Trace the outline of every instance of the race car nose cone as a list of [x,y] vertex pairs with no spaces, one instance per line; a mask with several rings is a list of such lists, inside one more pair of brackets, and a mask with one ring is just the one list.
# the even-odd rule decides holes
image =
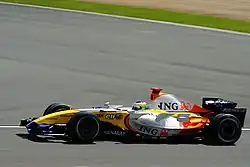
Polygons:
[[30,119],[22,119],[20,122],[19,126],[24,126],[28,125],[31,121]]
[[34,122],[29,122],[26,126],[27,129],[31,129],[39,127],[38,126],[38,124]]
[[19,126],[26,126],[27,125],[26,120],[21,120]]

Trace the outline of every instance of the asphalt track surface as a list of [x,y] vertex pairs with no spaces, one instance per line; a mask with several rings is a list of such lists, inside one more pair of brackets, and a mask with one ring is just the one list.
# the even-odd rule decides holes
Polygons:
[[[225,98],[238,101],[241,106],[249,107],[250,93],[250,77],[249,54],[250,38],[248,37],[180,27],[111,18],[106,17],[13,6],[0,4],[0,125],[18,125],[20,118],[41,114],[46,106],[53,102],[59,102],[70,103],[77,107],[81,107],[98,104],[103,104],[107,99],[113,103],[131,105],[136,99],[147,100],[149,87],[160,86],[166,91],[176,94],[197,103],[201,102],[201,96],[221,96]],[[165,166],[178,167],[182,166],[189,167],[199,166],[210,167],[248,167],[250,162],[249,132],[245,131],[236,146],[228,147],[220,147],[191,144],[167,145],[153,145],[140,144],[128,145],[111,142],[98,142],[93,145],[68,145],[61,142],[41,143],[36,143],[20,138],[15,134],[24,132],[24,129],[12,128],[0,128],[0,167],[38,167],[42,166],[65,167],[87,166],[92,167],[140,167],[161,167]],[[250,126],[250,117],[248,113],[246,120],[246,127]]]

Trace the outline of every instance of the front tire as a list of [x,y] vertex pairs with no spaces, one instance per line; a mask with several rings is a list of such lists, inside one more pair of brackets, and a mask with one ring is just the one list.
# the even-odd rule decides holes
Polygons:
[[72,142],[81,143],[87,143],[85,144],[93,143],[94,141],[101,132],[102,130],[101,123],[98,118],[94,115],[87,113],[83,113],[79,112],[71,118],[67,125],[67,130],[66,132],[68,136],[72,139]]

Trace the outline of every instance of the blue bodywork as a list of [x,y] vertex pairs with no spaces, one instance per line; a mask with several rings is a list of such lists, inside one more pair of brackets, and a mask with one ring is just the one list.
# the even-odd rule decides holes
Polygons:
[[57,125],[51,124],[53,125],[47,124],[39,124],[35,122],[29,122],[31,123],[27,124],[26,129],[27,127],[27,131],[29,135],[44,135],[57,134],[61,134],[63,135],[65,133],[65,129],[66,125]]

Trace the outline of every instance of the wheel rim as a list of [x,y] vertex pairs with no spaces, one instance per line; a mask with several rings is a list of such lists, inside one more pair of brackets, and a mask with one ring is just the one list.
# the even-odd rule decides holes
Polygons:
[[237,130],[238,126],[236,121],[235,123],[235,121],[230,119],[231,120],[226,120],[221,123],[219,133],[220,138],[224,140],[225,141],[230,142],[235,140],[237,136]]
[[94,118],[90,117],[85,117],[81,118],[78,122],[76,127],[77,129],[77,133],[79,137],[83,140],[90,139],[92,139],[96,137],[99,131],[99,125],[98,121]]

